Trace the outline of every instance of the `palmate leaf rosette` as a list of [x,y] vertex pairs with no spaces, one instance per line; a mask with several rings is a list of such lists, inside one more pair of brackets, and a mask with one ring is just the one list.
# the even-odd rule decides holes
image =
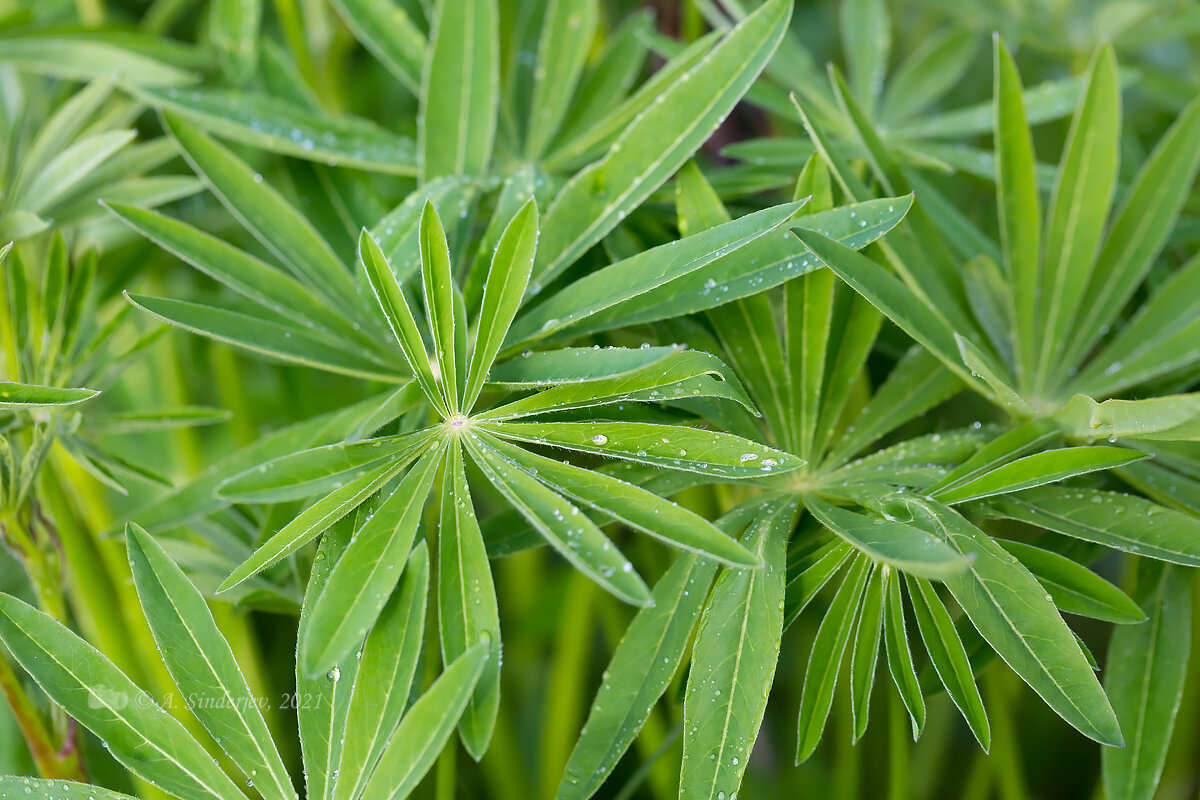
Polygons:
[[[1163,253],[1200,168],[1200,104],[1186,105],[1123,190],[1116,206],[1121,134],[1121,82],[1113,49],[1098,47],[1088,68],[1046,202],[1029,128],[1033,115],[1013,59],[997,37],[995,49],[993,110],[998,244],[975,225],[939,226],[940,208],[918,202],[905,229],[896,231],[879,250],[883,262],[849,250],[812,231],[797,231],[810,253],[968,386],[997,405],[1015,426],[960,466],[971,470],[923,490],[943,503],[960,503],[975,516],[1007,519],[1138,556],[1195,567],[1198,494],[1196,395],[1182,392],[1194,386],[1198,361],[1193,284],[1199,272],[1196,258],[1172,268]],[[1142,709],[1171,724],[1169,696],[1181,663],[1173,659],[1158,696],[1128,677],[1130,659],[1150,668],[1145,655],[1117,651],[1109,656],[1127,672],[1107,682],[1131,748],[1147,755],[1135,769],[1124,756],[1103,755],[1112,790],[1127,798],[1156,785],[1165,754],[1160,741],[1135,722]],[[1090,584],[1086,613],[1118,622],[1134,612],[1086,574],[1071,575],[1076,564],[1005,542],[1004,547],[1035,574],[1062,610],[1078,611],[1079,588]],[[838,75],[833,76],[837,99],[852,120],[872,174],[885,194],[920,187],[882,143],[879,130]],[[860,202],[871,195],[806,101],[797,101],[802,117],[840,191]],[[1059,486],[1038,477],[1068,476],[1091,462],[1120,481]],[[1157,263],[1167,276],[1158,286],[1141,288]],[[1161,612],[1161,594],[1141,607],[1146,616]],[[1113,640],[1118,649],[1139,638],[1124,633]],[[1172,616],[1179,617],[1178,603],[1165,603]],[[1075,724],[1094,739],[1099,729]]]
[[[1047,703],[1084,734],[1107,744],[1120,744],[1122,732],[1085,651],[1061,616],[1062,610],[1121,623],[1140,623],[1146,616],[1133,600],[1082,564],[1040,547],[994,539],[970,522],[962,511],[1029,491],[1057,491],[1056,482],[1129,464],[1145,455],[1118,447],[1064,447],[1063,432],[1048,422],[1002,435],[994,425],[931,433],[881,447],[879,442],[964,389],[962,380],[919,346],[904,354],[871,394],[853,394],[883,319],[867,301],[823,270],[792,279],[779,290],[741,299],[708,312],[707,327],[687,326],[689,341],[724,356],[740,377],[763,417],[723,415],[733,428],[802,456],[803,466],[763,482],[770,490],[731,512],[717,524],[741,531],[762,552],[769,571],[751,574],[726,570],[707,599],[703,597],[719,568],[704,560],[678,561],[655,588],[655,607],[641,610],[613,656],[559,788],[559,798],[589,797],[611,773],[682,663],[690,658],[684,709],[681,797],[735,795],[761,723],[783,634],[818,596],[829,598],[802,675],[797,676],[800,698],[796,761],[808,759],[822,738],[840,675],[848,671],[855,741],[866,732],[878,661],[884,657],[917,736],[924,728],[927,695],[947,690],[985,750],[991,745],[990,725],[974,675],[990,655],[999,654]],[[697,170],[680,175],[677,198],[680,228],[700,230],[729,218],[716,193]],[[832,202],[827,167],[814,158],[802,173],[796,194],[810,194],[813,216]],[[1195,551],[1186,534],[1172,540],[1172,547]],[[689,639],[698,619],[702,625],[689,652]],[[951,611],[957,605],[966,615],[957,623]]]
[[[374,297],[437,421],[411,433],[360,440],[282,456],[225,481],[218,490],[226,500],[252,503],[318,496],[302,513],[265,541],[219,588],[229,590],[313,540],[376,494],[380,499],[354,521],[352,540],[313,600],[298,665],[305,675],[323,675],[358,647],[402,577],[401,566],[414,546],[425,502],[436,492],[440,511],[437,584],[443,655],[450,660],[486,639],[499,644],[498,618],[488,559],[475,513],[465,467],[468,460],[560,555],[619,599],[638,605],[651,604],[652,594],[636,570],[586,512],[591,510],[687,551],[738,569],[760,569],[761,558],[696,514],[631,483],[526,449],[557,448],[727,479],[757,480],[801,466],[798,458],[735,435],[679,425],[625,419],[621,408],[681,398],[715,398],[748,406],[749,402],[733,374],[709,354],[673,347],[625,350],[581,348],[516,355],[514,367],[496,366],[516,386],[539,386],[533,393],[498,386],[501,403],[479,406],[498,395],[487,377],[524,296],[535,259],[538,225],[537,207],[531,200],[516,213],[497,243],[477,319],[469,331],[437,210],[427,203],[420,220],[419,245],[425,314],[421,326],[378,243],[365,231],[361,239],[360,262]],[[498,664],[486,669],[460,726],[464,744],[476,757],[484,753],[494,725],[499,689]],[[564,412],[586,408],[589,422],[559,421]],[[427,350],[421,327],[428,329],[433,354]]]

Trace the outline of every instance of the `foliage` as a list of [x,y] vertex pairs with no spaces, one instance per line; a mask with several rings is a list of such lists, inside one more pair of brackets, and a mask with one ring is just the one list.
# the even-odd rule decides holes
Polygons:
[[700,0],[642,8],[629,0],[208,0],[17,2],[0,8],[0,265],[0,525],[7,553],[0,565],[1,796],[178,798],[376,800],[414,796],[736,798],[828,792],[896,797],[1153,796],[1194,787],[1193,571],[1200,563],[1199,106],[1194,10],[1162,25],[1148,3],[1021,5]]

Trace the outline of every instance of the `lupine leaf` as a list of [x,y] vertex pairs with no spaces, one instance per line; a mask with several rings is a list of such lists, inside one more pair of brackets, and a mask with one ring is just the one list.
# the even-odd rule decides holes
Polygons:
[[392,4],[385,5],[368,0],[333,0],[332,4],[363,45],[374,54],[389,71],[415,95],[419,92],[426,44],[425,37],[402,7]]
[[923,579],[906,576],[909,594],[922,639],[937,675],[985,752],[990,749],[991,740],[990,724],[974,679],[966,650],[944,605],[929,582]]
[[1122,626],[1114,632],[1108,652],[1105,686],[1126,735],[1126,747],[1121,749],[1105,748],[1101,754],[1101,770],[1106,796],[1112,800],[1151,800],[1156,793],[1184,687],[1191,647],[1191,605],[1188,576],[1179,567],[1164,566],[1154,569],[1139,570],[1140,598],[1150,618],[1141,625]]
[[1200,522],[1192,517],[1137,496],[1084,488],[1045,486],[985,500],[982,507],[986,515],[1014,519],[1069,536],[1146,557],[1189,566],[1200,566]]
[[80,388],[60,388],[19,383],[3,380],[0,384],[0,408],[34,408],[46,406],[70,405],[82,402],[100,394],[95,390]]
[[418,459],[376,510],[366,516],[356,528],[354,535],[327,579],[310,612],[304,646],[299,651],[298,668],[312,677],[322,674],[346,657],[363,638],[382,610],[400,578],[395,566],[408,560],[425,501],[431,489],[435,473],[445,448],[436,442]]
[[407,797],[431,766],[454,729],[455,724],[465,708],[488,660],[498,657],[491,654],[487,642],[475,645],[454,661],[407,711],[362,794],[362,800],[387,800]]
[[832,705],[835,686],[847,645],[854,629],[854,624],[863,602],[863,591],[873,568],[872,561],[860,556],[855,559],[830,603],[819,627],[811,649],[805,674],[798,721],[796,764],[802,763],[810,757],[818,745]]
[[[461,445],[456,441],[451,447],[443,478],[439,532],[438,597],[443,660],[447,665],[479,642],[492,642],[495,652],[500,653],[500,633],[496,594],[488,558],[475,513],[465,474]],[[495,727],[500,697],[500,658],[489,659],[459,723],[460,736],[469,753],[478,761],[486,751]]]
[[486,170],[491,153],[496,124],[499,50],[496,1],[492,0],[437,0],[432,32],[424,66],[421,90],[422,123],[419,127],[420,177],[422,183],[446,175],[481,176]]
[[[889,572],[885,581],[886,597],[884,624],[885,653],[892,679],[911,720],[914,741],[924,728],[926,711],[924,696],[913,662],[907,631],[902,590],[902,575]],[[918,602],[914,597],[914,605]]]
[[871,517],[833,505],[817,497],[807,496],[804,505],[823,525],[862,552],[905,573],[942,579],[965,569],[967,565],[957,553],[943,542],[933,536],[922,536],[920,531],[903,523],[877,517]]
[[690,553],[678,557],[652,590],[653,605],[640,610],[625,632],[609,663],[583,729],[568,762],[556,796],[560,800],[579,800],[593,795],[633,740],[683,660],[689,638],[702,610],[716,567]]
[[1051,596],[1060,610],[1118,623],[1137,623],[1145,620],[1146,616],[1136,603],[1119,589],[1084,566],[1060,554],[1021,542],[997,539],[998,544],[1018,559],[1038,580]]
[[790,500],[776,500],[765,503],[742,537],[743,544],[765,564],[761,570],[726,569],[717,580],[697,633],[684,703],[684,747],[679,797],[712,799],[737,793],[766,709],[766,700],[775,672],[782,629],[782,610],[786,575],[785,552],[794,506]]
[[184,696],[205,698],[192,709],[198,719],[264,797],[292,800],[297,796],[259,707],[227,641],[218,628],[203,597],[161,547],[144,529],[132,524],[125,529],[130,562],[137,593],[162,657]]
[[201,800],[216,797],[225,800],[243,800],[243,794],[176,719],[156,704],[105,656],[60,623],[8,594],[0,594],[0,639],[55,703],[103,740],[112,756],[129,770],[183,800]]
[[677,425],[613,421],[588,423],[544,422],[488,424],[486,429],[498,436],[636,461],[657,466],[696,472],[729,478],[751,478],[788,471],[800,467],[804,463],[789,454],[751,442],[736,435]]
[[320,534],[359,505],[385,483],[402,470],[406,461],[374,466],[311,505],[258,548],[252,556],[224,580],[217,591],[227,591],[285,556],[289,555]]
[[359,256],[374,295],[414,374],[430,402],[445,416],[449,416],[449,410],[445,398],[433,373],[425,345],[414,316],[406,301],[396,276],[379,246],[365,229],[359,239]]
[[343,310],[357,317],[363,308],[349,272],[309,222],[246,164],[212,139],[171,114],[164,114],[165,125],[187,161],[228,209],[260,242],[277,256],[302,280],[322,292]]
[[790,17],[791,3],[784,0],[769,0],[657,97],[654,103],[628,125],[602,158],[578,174],[559,192],[543,218],[543,235],[533,273],[535,289],[545,285],[618,224],[692,155],[740,98],[766,64],[782,36]]
[[514,464],[556,489],[628,525],[639,529],[667,543],[733,566],[758,566],[759,562],[745,548],[698,515],[639,487],[595,470],[588,470],[531,453],[497,438],[490,444]]
[[536,202],[531,199],[514,216],[496,245],[483,295],[482,304],[476,326],[478,334],[471,360],[463,409],[465,413],[469,413],[481,390],[503,341],[523,299],[536,251],[538,224],[538,212]]
[[549,0],[539,41],[528,129],[526,135],[525,150],[527,157],[536,158],[542,154],[562,123],[586,60],[597,25],[599,10],[597,0]]
[[409,556],[398,588],[385,605],[363,646],[346,716],[345,737],[332,800],[350,800],[360,793],[388,743],[408,704],[410,690],[417,669],[423,638],[430,569],[428,548],[423,540],[415,546]]
[[484,441],[479,442],[469,437],[465,441],[473,459],[491,482],[555,549],[578,569],[621,600],[637,605],[647,605],[651,600],[650,592],[631,564],[578,508],[522,470],[510,465],[506,459]]
[[1049,595],[1044,593],[1032,574],[991,539],[948,507],[926,502],[915,507],[918,515],[969,560],[968,571],[944,578],[947,587],[986,641],[1059,715],[1085,735],[1110,746],[1121,746],[1121,731],[1108,700],[1069,629],[1059,615]]
[[1102,446],[1085,446],[1048,450],[1019,458],[984,472],[951,488],[938,491],[932,495],[945,503],[958,503],[999,494],[1005,494],[1050,483],[1095,471],[1119,467],[1147,457],[1145,453],[1125,448]]

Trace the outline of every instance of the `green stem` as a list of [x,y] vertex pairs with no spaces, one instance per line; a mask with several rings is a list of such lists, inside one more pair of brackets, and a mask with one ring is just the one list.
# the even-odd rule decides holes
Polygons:
[[0,690],[4,695],[22,732],[39,773],[43,778],[86,781],[87,777],[80,760],[75,740],[75,730],[73,725],[63,749],[56,748],[41,713],[24,692],[17,677],[4,657],[0,656]]
[[910,722],[908,714],[897,692],[889,691],[887,695],[889,699],[888,719],[889,749],[888,800],[907,800],[910,796],[910,761],[909,752]]

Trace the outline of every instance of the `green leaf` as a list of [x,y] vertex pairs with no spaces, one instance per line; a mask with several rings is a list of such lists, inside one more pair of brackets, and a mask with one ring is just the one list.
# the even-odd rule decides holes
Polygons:
[[[554,171],[570,171],[598,155],[616,139],[668,90],[677,83],[710,53],[721,35],[714,31],[699,38],[667,61],[663,66],[648,77],[632,95],[599,119],[594,119],[569,139],[564,137],[562,144],[544,160],[546,169]],[[567,123],[569,128],[574,117],[574,111]]]
[[1023,457],[984,472],[951,488],[934,492],[932,496],[945,503],[955,504],[1000,494],[1005,494],[1050,483],[1091,472],[1119,467],[1148,457],[1147,453],[1126,448],[1102,446],[1082,446],[1048,450]]
[[793,552],[789,552],[788,569],[784,615],[784,628],[786,632],[820,591],[834,576],[851,555],[857,553],[848,543],[835,536],[825,536],[826,542],[814,551],[806,554],[798,560],[793,560]]
[[243,83],[258,66],[257,42],[260,32],[262,9],[262,0],[215,0],[210,6],[208,37],[217,54],[218,61],[228,80],[234,83]]
[[272,95],[224,89],[145,89],[138,90],[137,96],[149,105],[165,109],[215,135],[243,144],[281,154],[324,164],[411,176],[417,172],[416,146],[410,138],[399,136],[364,118],[320,112]]
[[[992,100],[942,113],[928,114],[895,128],[894,135],[910,140],[926,138],[945,139],[964,139],[976,134],[985,134],[994,130],[997,110]],[[1022,96],[1029,126],[1066,117],[1076,108],[1083,94],[1085,76],[1071,76],[1065,78],[1051,79],[1025,89]]]
[[[455,289],[446,234],[439,217],[432,204],[426,201],[419,224],[419,249],[424,290],[426,318],[429,328],[439,369],[438,381],[449,412],[453,415],[459,414],[460,378],[465,379],[465,364],[460,364],[456,340],[459,333],[465,334],[466,319],[455,319]],[[465,329],[456,332],[456,326]]]
[[996,538],[998,544],[1018,559],[1032,573],[1051,596],[1055,604],[1060,610],[1121,624],[1138,623],[1146,620],[1146,614],[1125,593],[1084,566],[1060,554],[1020,542]]
[[[937,361],[935,357],[921,348],[913,348],[902,357],[853,422],[853,430],[848,430],[830,451],[827,463],[838,464],[856,454],[867,446],[961,391],[963,381]],[[864,356],[868,345],[864,340],[861,345]],[[826,418],[834,422],[834,416],[831,412]],[[830,385],[836,387],[834,381],[830,379]]]
[[[1034,287],[1040,284],[1040,242],[1041,220],[1032,139],[1026,115],[1021,81],[1012,57],[1000,37],[995,36],[994,99],[996,186],[1004,260],[1011,287]],[[1026,377],[1035,367],[1035,328],[1037,324],[1037,296],[1033,291],[1021,290],[1012,292],[1009,302],[1014,305],[1016,360],[1018,373]]]
[[1053,423],[1044,419],[1036,419],[1015,428],[987,441],[940,480],[926,489],[925,493],[932,496],[941,491],[952,489],[977,478],[991,470],[1037,449],[1059,437],[1061,433]]
[[[521,316],[512,327],[507,340],[510,350],[524,343],[537,341],[564,332],[577,335],[576,324],[597,313],[652,290],[736,251],[785,224],[803,204],[789,203],[762,210],[691,236],[639,252],[635,255],[592,273],[572,283]],[[539,254],[548,236],[549,213],[544,221]],[[530,290],[536,292],[540,287],[536,285]]]
[[340,344],[338,340],[289,323],[213,306],[166,298],[126,293],[126,298],[135,306],[167,323],[259,355],[351,376],[393,382],[401,381],[404,377],[396,369],[371,358],[368,353]]
[[[495,651],[500,652],[500,633],[497,600],[489,563],[467,482],[460,442],[456,440],[452,446],[443,477],[439,531],[438,602],[443,660],[447,665],[478,643],[496,642]],[[495,726],[500,697],[500,658],[489,660],[459,723],[459,731],[465,748],[477,760],[481,759],[488,747]]]
[[906,576],[909,594],[920,633],[933,666],[941,682],[954,703],[959,709],[984,751],[990,750],[991,738],[990,725],[972,671],[966,651],[949,614],[933,587],[924,579]]
[[427,429],[413,433],[382,437],[354,442],[342,442],[284,454],[233,474],[219,485],[217,492],[221,498],[237,503],[273,503],[302,499],[337,489],[348,480],[361,476],[363,470],[381,465],[383,461],[411,461],[436,435],[436,429]]
[[[885,654],[893,682],[910,717],[914,741],[918,738],[925,725],[926,709],[924,695],[914,666],[907,633],[900,574],[890,572],[890,568],[884,566],[885,576],[886,604],[884,622]],[[914,608],[918,601],[914,598]]]
[[742,538],[743,543],[765,566],[757,570],[724,570],[717,580],[697,633],[684,703],[684,739],[680,799],[731,797],[737,792],[761,725],[777,663],[781,634],[786,572],[786,540],[790,532],[795,501],[785,498],[766,502]]
[[525,143],[525,155],[531,161],[541,156],[562,124],[588,55],[597,26],[599,12],[597,0],[549,0],[544,16],[537,54],[529,122]]
[[788,381],[779,379],[780,368],[785,362],[783,347],[768,295],[760,293],[708,312],[708,319],[722,342],[731,364],[746,384],[762,413],[771,440],[790,446],[789,435],[792,417],[795,412],[788,391]]
[[569,347],[544,351],[527,351],[516,357],[497,363],[488,373],[488,384],[509,389],[542,388],[558,385],[608,379],[627,374],[654,363],[676,356],[683,349],[678,345],[635,347]]
[[815,496],[807,495],[804,500],[805,506],[822,525],[874,560],[880,561],[908,574],[941,579],[965,570],[967,566],[961,557],[945,543],[905,523],[866,515],[835,506]]
[[[567,382],[476,415],[479,420],[500,421],[547,412],[626,402],[665,402],[694,397],[718,397],[734,401],[753,411],[752,405],[735,374],[715,356],[703,352],[672,347],[648,349],[641,357],[619,353],[617,358],[610,359],[597,356],[593,365],[607,372],[615,367],[621,369],[610,377],[588,378],[593,368],[580,365],[565,375]],[[603,352],[578,348],[566,352],[571,358]],[[563,377],[563,372],[547,374],[548,380],[559,383],[554,377]],[[517,369],[507,370],[501,364],[495,371],[511,375]],[[538,380],[517,385],[539,385]],[[547,361],[538,359],[539,366]],[[553,359],[558,365],[563,359]]]
[[[575,93],[569,113],[563,121],[556,141],[571,143],[598,125],[603,126],[611,124],[612,117],[621,107],[620,102],[633,84],[643,72],[647,50],[646,41],[653,27],[653,14],[648,8],[631,14],[618,28],[608,33],[601,51],[588,68]],[[665,64],[663,69],[648,78],[653,80],[661,73],[670,69]]]
[[502,437],[636,461],[652,465],[733,479],[762,477],[768,474],[773,475],[799,468],[803,463],[800,459],[735,435],[679,425],[612,421],[582,423],[552,422],[482,424],[483,429]]
[[99,391],[83,388],[61,388],[4,381],[0,381],[0,408],[10,409],[19,408],[36,408],[46,406],[70,405],[82,402],[98,395]]
[[80,139],[57,153],[43,166],[25,188],[19,200],[25,210],[40,214],[48,210],[98,166],[136,138],[136,132],[132,130],[114,130],[95,134]]
[[189,164],[236,219],[299,278],[317,290],[353,318],[362,318],[364,309],[350,274],[327,243],[301,214],[247,165],[218,143],[172,114],[166,113],[163,117],[165,126]]
[[1107,43],[1100,47],[1093,59],[1087,78],[1084,98],[1074,117],[1052,197],[1044,247],[1044,265],[1040,286],[1041,349],[1037,365],[1037,386],[1042,386],[1051,376],[1072,329],[1093,269],[1116,183],[1121,116],[1120,88],[1113,48]]
[[348,340],[360,347],[369,347],[376,356],[388,354],[375,340],[365,335],[342,315],[331,309],[308,288],[276,268],[221,240],[179,221],[152,211],[121,203],[105,202],[105,206],[127,225],[169,252],[242,295],[304,327],[319,328],[343,341]]
[[884,610],[883,599],[890,573],[881,566],[869,581],[863,595],[854,640],[851,662],[851,692],[855,743],[865,734],[869,718],[870,700],[876,674]]
[[227,591],[282,558],[294,552],[320,534],[359,505],[385,483],[401,471],[407,462],[399,460],[369,469],[311,505],[258,548],[251,557],[230,574],[218,588],[218,592]]
[[693,512],[642,488],[595,470],[589,470],[532,453],[497,439],[489,443],[512,463],[557,490],[631,527],[636,528],[671,545],[693,551],[708,558],[733,566],[757,567],[760,563],[736,541]]
[[104,742],[112,757],[135,774],[183,800],[244,800],[244,796],[178,720],[162,709],[100,652],[57,621],[12,596],[0,592],[0,640],[53,701]]
[[1128,191],[1097,260],[1085,296],[1089,300],[1081,309],[1074,327],[1075,332],[1063,357],[1064,363],[1074,363],[1088,351],[1103,334],[1103,328],[1117,315],[1149,271],[1175,223],[1200,167],[1200,101],[1194,101],[1182,111],[1142,166]]
[[850,83],[861,105],[870,112],[874,110],[874,105],[883,87],[890,53],[892,21],[883,0],[850,0],[841,6],[839,10],[842,45],[846,57]]
[[399,580],[395,566],[408,558],[434,477],[444,452],[444,444],[436,441],[416,462],[375,510],[361,518],[352,538],[327,579],[310,612],[304,645],[299,651],[298,670],[314,677],[326,672],[352,652],[378,617]]
[[[350,656],[326,675],[310,678],[300,670],[296,670],[296,691],[306,702],[298,702],[297,719],[306,787],[306,796],[327,798],[333,795],[338,776],[337,771],[343,754],[353,687],[360,662],[356,656]],[[300,616],[296,643],[298,652],[304,648],[311,608],[336,561],[343,552],[353,529],[346,521],[335,525],[327,536],[323,537],[317,546]]]
[[856,617],[863,602],[863,592],[874,566],[870,560],[860,556],[855,559],[842,581],[819,626],[810,653],[805,673],[798,720],[797,746],[795,762],[797,766],[807,760],[815,750],[820,740],[832,705],[834,691],[846,648],[852,634]]
[[332,800],[352,800],[360,794],[390,739],[408,704],[409,695],[420,657],[425,621],[430,569],[428,547],[422,540],[413,549],[404,568],[399,589],[392,594],[364,643],[346,717],[344,743]]
[[1057,416],[1069,434],[1080,439],[1127,439],[1157,441],[1200,441],[1200,393],[1131,400],[1112,399],[1099,403],[1084,395],[1076,395]]
[[332,0],[331,4],[353,32],[355,36],[399,81],[415,95],[420,92],[421,76],[426,48],[425,37],[404,9],[394,3],[383,4],[369,0]]
[[24,796],[36,800],[134,800],[129,796],[87,783],[82,783],[65,780],[48,780],[35,778],[12,776],[0,776],[0,797],[15,797]]
[[191,710],[217,742],[264,797],[291,800],[297,796],[258,704],[226,639],[219,630],[205,600],[155,539],[134,523],[126,527],[126,540],[134,585],[162,658],[183,695],[202,699]]
[[796,234],[815,257],[902,329],[928,349],[968,384],[975,387],[986,395],[990,392],[962,365],[954,332],[938,308],[918,296],[902,280],[868,258],[814,231],[800,229]]
[[833,326],[837,285],[831,271],[825,270],[811,273],[788,283],[785,292],[785,347],[787,355],[789,404],[792,410],[786,425],[787,435],[784,440],[806,460],[818,460],[823,453],[815,452],[814,444],[818,439],[818,426],[827,367],[827,353]]
[[1052,600],[1029,571],[990,538],[950,508],[924,500],[913,508],[928,526],[968,558],[969,569],[963,573],[946,577],[943,581],[984,639],[1063,719],[1089,738],[1113,746],[1121,746],[1122,738],[1118,722],[1105,695],[1071,631],[1062,620]]
[[438,0],[423,72],[419,131],[420,173],[421,184],[445,175],[482,176],[487,170],[496,129],[499,66],[498,15],[495,0]]
[[[518,215],[531,200],[537,203],[543,202],[547,195],[548,182],[545,175],[537,165],[526,165],[518,168],[504,180],[499,192],[495,197],[494,205],[487,227],[478,239],[472,260],[462,281],[464,300],[467,307],[474,314],[479,311],[489,273],[497,255],[497,249],[503,236]],[[512,259],[511,245],[523,241],[514,228],[513,238],[508,241],[504,258]]]
[[474,182],[460,176],[447,176],[424,184],[407,195],[403,201],[380,219],[370,230],[370,234],[391,264],[398,281],[403,284],[420,269],[419,224],[426,202],[432,202],[440,215],[447,218],[460,215],[469,207],[478,188]]
[[1013,494],[991,498],[979,507],[986,515],[1017,520],[1065,535],[1146,557],[1189,566],[1200,566],[1200,520],[1136,496],[1090,489],[1044,486]]
[[362,793],[362,800],[391,800],[407,797],[433,764],[470,699],[488,660],[494,658],[486,642],[481,642],[470,649],[453,662],[421,697],[409,708]]
[[1106,662],[1106,688],[1126,732],[1126,746],[1121,749],[1104,748],[1101,753],[1101,769],[1105,794],[1111,800],[1151,800],[1155,796],[1166,757],[1187,674],[1191,643],[1191,606],[1189,574],[1176,567],[1164,566],[1157,570],[1139,570],[1140,595],[1150,618],[1145,624],[1119,627],[1113,634]]
[[195,81],[196,76],[193,72],[170,65],[150,56],[98,39],[89,39],[79,36],[60,36],[38,33],[22,28],[17,35],[0,36],[0,62],[10,62],[25,70],[72,81],[84,81],[109,78],[116,74],[118,83],[127,86],[156,86],[185,84]]
[[469,414],[484,384],[489,378],[489,371],[523,299],[535,256],[538,234],[538,211],[535,199],[530,199],[511,220],[501,236],[495,248],[484,290],[481,309],[475,325],[477,336],[468,374],[463,412]]
[[522,470],[512,465],[481,436],[479,440],[471,436],[464,440],[474,461],[493,485],[534,527],[571,564],[619,599],[635,605],[647,605],[651,600],[650,592],[629,561],[617,550],[603,533],[575,506]]
[[959,84],[970,65],[978,49],[978,38],[975,33],[962,30],[936,31],[923,39],[898,66],[889,79],[882,95],[880,117],[888,122],[912,118],[936,102],[948,91]]
[[430,360],[414,316],[408,305],[396,276],[379,246],[364,228],[359,240],[359,257],[374,295],[417,380],[431,404],[446,418],[450,415],[444,396],[432,371]]
[[744,20],[702,59],[661,90],[652,104],[631,121],[602,158],[576,175],[564,186],[546,212],[534,273],[534,291],[546,285],[609,232],[679,168],[698,149],[762,71],[786,30],[792,4],[787,0],[770,0]]
[[1069,383],[1066,390],[1102,397],[1126,393],[1129,389],[1161,377],[1179,373],[1200,361],[1200,347],[1197,343],[1197,333],[1200,329],[1200,310],[1191,300],[1200,285],[1200,257],[1192,257],[1188,262],[1170,274],[1105,347],[1091,359],[1086,368]]
[[593,795],[612,771],[630,745],[678,670],[697,620],[700,616],[716,569],[714,565],[689,553],[678,557],[655,586],[652,594],[653,604],[639,610],[616,647],[566,767],[556,795],[557,800],[582,800]]
[[[219,510],[228,503],[217,495],[219,486],[232,476],[282,456],[327,442],[354,436],[357,429],[364,425],[371,425],[380,408],[386,409],[390,406],[385,399],[404,394],[413,385],[409,383],[396,392],[371,398],[265,434],[252,443],[217,460],[188,480],[147,503],[131,510],[127,516],[152,531],[161,531]],[[120,532],[123,523],[105,532],[109,534]]]

